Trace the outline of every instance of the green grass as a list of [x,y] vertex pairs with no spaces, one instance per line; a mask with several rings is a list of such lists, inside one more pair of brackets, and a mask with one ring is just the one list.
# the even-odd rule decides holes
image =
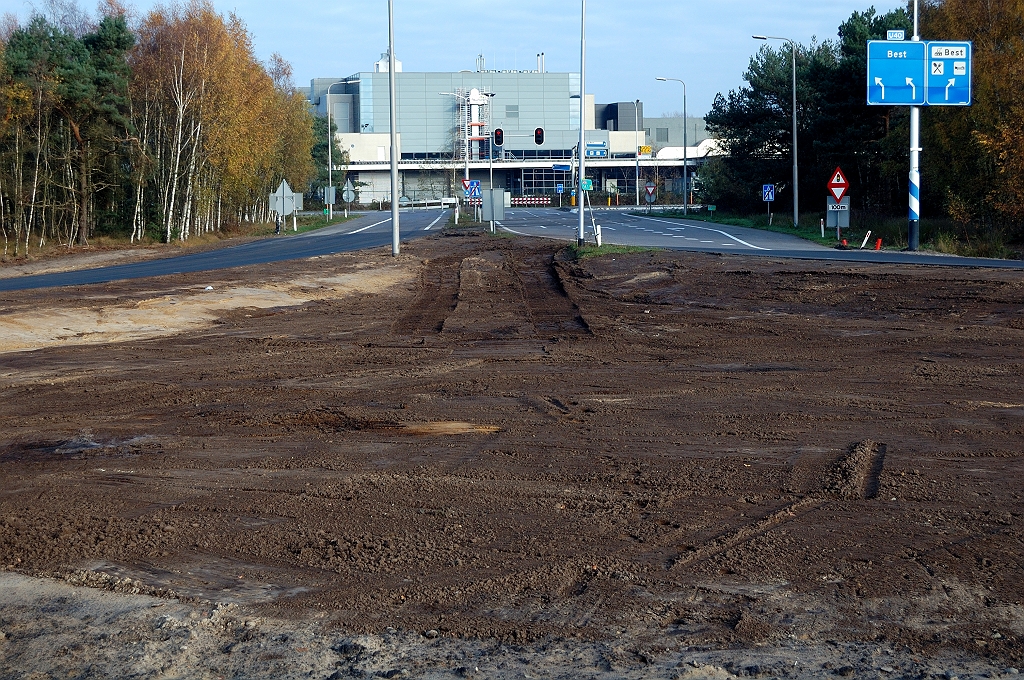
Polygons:
[[[297,231],[292,230],[292,221],[290,217],[282,222],[282,235],[295,235],[308,232],[343,223],[357,218],[351,214],[347,219],[336,213],[334,219],[329,221],[326,216],[320,215],[297,216]],[[258,225],[252,229],[251,234],[258,236],[275,235],[276,225],[272,222],[264,224]]]
[[652,247],[630,246],[605,244],[600,247],[592,244],[587,244],[582,247],[574,244],[567,248],[574,258],[579,260],[610,255],[621,254],[631,254],[649,252],[657,252],[663,249]]

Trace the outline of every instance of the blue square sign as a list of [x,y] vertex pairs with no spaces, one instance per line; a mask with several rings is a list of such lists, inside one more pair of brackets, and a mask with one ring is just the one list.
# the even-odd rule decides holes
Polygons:
[[926,104],[926,61],[927,43],[919,41],[868,41],[867,104],[872,105],[903,105],[920,106]]
[[762,189],[763,193],[763,202],[775,202],[775,185],[771,184],[765,184]]
[[972,42],[947,42],[933,41],[927,43],[928,58],[927,103],[932,106],[970,106],[972,97],[972,75],[971,70]]

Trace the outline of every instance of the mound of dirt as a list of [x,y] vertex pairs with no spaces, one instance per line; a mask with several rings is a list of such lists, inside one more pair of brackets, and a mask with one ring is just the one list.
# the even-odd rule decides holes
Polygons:
[[[65,676],[92,668],[123,676],[139,658],[138,674],[333,675],[449,677],[710,677],[927,676],[932,673],[1001,673],[1024,662],[1024,586],[1021,581],[1024,379],[1020,318],[1024,288],[1018,272],[830,264],[686,253],[640,253],[574,261],[550,242],[478,236],[416,239],[397,260],[382,251],[226,271],[82,288],[2,293],[0,327],[21,330],[0,357],[0,557],[7,579],[46,575],[97,588],[138,605],[128,626],[115,615],[82,614],[74,597],[42,593],[16,601],[0,587],[1,676],[29,668]],[[67,617],[48,623],[36,614],[53,605]],[[175,621],[165,625],[149,614],[165,608]]]

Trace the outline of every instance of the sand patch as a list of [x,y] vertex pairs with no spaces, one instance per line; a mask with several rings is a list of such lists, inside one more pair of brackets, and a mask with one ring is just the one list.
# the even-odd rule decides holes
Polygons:
[[384,269],[369,269],[341,275],[309,276],[286,283],[270,283],[260,286],[227,285],[209,290],[197,287],[194,291],[157,296],[133,302],[90,307],[56,306],[38,310],[19,310],[0,316],[0,353],[37,350],[53,346],[101,344],[150,338],[206,328],[228,311],[244,308],[263,309],[300,305],[315,300],[336,298],[359,293],[381,292],[393,286],[415,280],[415,269],[389,267]]

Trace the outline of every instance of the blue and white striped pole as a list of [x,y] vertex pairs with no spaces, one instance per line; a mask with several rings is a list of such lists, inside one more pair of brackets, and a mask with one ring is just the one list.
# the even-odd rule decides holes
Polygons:
[[[914,105],[910,110],[910,162],[909,187],[909,200],[908,251],[918,251],[920,243],[920,189],[921,185],[920,170],[920,108]],[[920,41],[918,17],[918,0],[914,1],[914,41]]]

